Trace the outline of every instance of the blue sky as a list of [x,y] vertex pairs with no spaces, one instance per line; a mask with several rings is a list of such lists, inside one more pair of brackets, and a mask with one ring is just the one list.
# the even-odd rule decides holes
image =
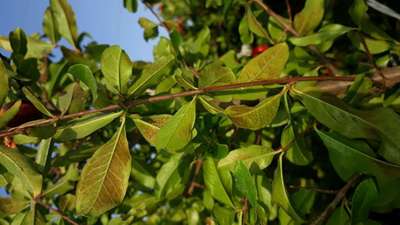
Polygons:
[[[141,28],[137,22],[139,18],[143,16],[155,21],[154,16],[141,4],[137,13],[133,14],[128,12],[123,6],[123,0],[68,0],[74,10],[76,15],[79,32],[88,32],[99,43],[120,45],[129,55],[131,59],[152,61],[152,49],[157,40],[146,42],[143,38],[143,33]],[[8,36],[9,32],[13,30],[17,27],[21,27],[28,35],[37,32],[42,33],[42,18],[45,10],[48,5],[48,1],[44,0],[4,0],[0,2],[0,35],[4,36]],[[159,29],[162,35],[166,36],[165,30]],[[0,189],[0,196],[4,194],[4,190]]]
[[[76,15],[79,32],[87,32],[91,34],[94,40],[100,43],[120,45],[129,55],[134,60],[152,60],[152,48],[157,42],[157,40],[146,42],[143,38],[143,33],[141,28],[137,22],[139,18],[143,16],[156,21],[153,15],[140,3],[138,13],[133,14],[127,11],[123,6],[123,0],[68,0],[74,10]],[[28,35],[37,32],[42,33],[42,18],[45,10],[48,5],[48,1],[44,0],[4,0],[0,2],[0,35],[8,36],[9,32],[17,27],[21,27]],[[166,34],[165,30],[160,29],[161,34],[165,36]]]

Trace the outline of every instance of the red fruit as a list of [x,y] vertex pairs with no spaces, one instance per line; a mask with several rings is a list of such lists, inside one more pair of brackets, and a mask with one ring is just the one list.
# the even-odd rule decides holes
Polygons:
[[16,144],[13,140],[12,137],[8,137],[8,136],[3,139],[3,144],[7,147],[12,149],[16,148]]
[[260,54],[269,48],[270,47],[266,44],[261,44],[252,49],[252,57],[254,57]]
[[31,102],[27,101],[22,101],[21,105],[18,112],[12,120],[8,122],[7,126],[9,127],[13,127],[18,126],[24,123],[41,118],[41,114],[35,107]]

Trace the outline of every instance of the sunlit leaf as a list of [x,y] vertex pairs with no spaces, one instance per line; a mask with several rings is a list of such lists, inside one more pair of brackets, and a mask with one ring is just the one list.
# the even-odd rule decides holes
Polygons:
[[55,20],[53,14],[53,13],[50,7],[48,7],[45,11],[43,19],[42,27],[43,25],[43,31],[45,34],[53,44],[55,44],[59,41],[60,37],[60,33],[59,35],[55,22]]
[[82,170],[81,177],[78,183],[76,194],[76,206],[77,212],[81,214],[98,216],[120,204],[124,198],[128,185],[128,181],[131,170],[131,157],[125,131],[125,119],[123,118],[120,128],[109,141],[100,147],[88,161]]
[[105,78],[107,88],[111,91],[115,93],[119,93],[123,94],[127,93],[128,89],[128,84],[130,77],[131,79],[133,65],[128,55],[118,46],[114,45],[114,46],[109,47],[103,51],[101,59],[101,70]]
[[196,97],[191,102],[187,103],[180,108],[160,129],[157,134],[155,138],[155,146],[159,149],[164,149],[170,151],[176,151],[181,149],[187,145],[191,140],[193,136],[193,130],[196,117]]
[[68,69],[68,73],[72,74],[74,77],[76,79],[83,82],[86,86],[87,85],[91,92],[94,100],[97,99],[97,83],[95,78],[89,67],[85,65],[79,64],[77,64],[72,66]]
[[295,15],[294,20],[294,26],[297,32],[301,35],[307,34],[313,31],[320,23],[323,17],[324,13],[324,0],[306,0],[305,5],[301,12]]
[[258,80],[278,78],[286,64],[288,58],[289,52],[288,47],[286,43],[280,43],[270,48],[249,61],[244,67],[241,71],[237,80],[239,82],[245,82]]
[[236,105],[230,106],[225,109],[225,113],[233,122],[237,127],[249,129],[253,130],[257,130],[268,126],[272,122],[275,117],[280,105],[281,94],[279,94],[265,99],[255,106],[251,107],[243,105]]
[[165,123],[173,116],[165,114],[163,115],[154,115],[146,119],[148,120],[137,119],[139,118],[133,119],[133,120],[135,124],[139,131],[143,136],[150,144],[154,146],[156,140],[156,136],[161,127],[165,125]]
[[140,94],[147,88],[149,84],[158,80],[164,75],[165,71],[174,61],[174,57],[170,56],[166,57],[162,57],[158,59],[155,63],[147,65],[144,69],[141,76],[136,80],[130,88],[129,87],[128,95],[133,95],[135,96]]
[[20,100],[16,102],[8,109],[6,109],[6,111],[1,110],[0,113],[0,128],[1,128],[7,125],[8,122],[11,121],[18,112],[20,108],[21,104],[21,100]]
[[42,102],[27,88],[25,86],[22,90],[25,96],[35,107],[38,110],[45,115],[50,117],[53,116],[52,114]]
[[61,36],[67,40],[72,46],[77,47],[76,43],[78,35],[78,31],[77,28],[75,15],[70,4],[66,1],[68,0],[50,0],[50,7],[53,17],[54,23],[57,28],[57,30]]

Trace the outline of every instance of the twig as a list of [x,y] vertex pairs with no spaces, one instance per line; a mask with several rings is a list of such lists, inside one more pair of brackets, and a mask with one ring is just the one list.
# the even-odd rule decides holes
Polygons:
[[49,210],[50,211],[52,211],[58,214],[59,215],[66,221],[72,225],[79,225],[78,223],[73,220],[69,217],[65,215],[62,211],[56,208],[54,208],[50,206],[39,201],[36,201],[36,203]]
[[167,25],[155,11],[150,3],[142,1],[142,2],[145,6],[146,8],[150,10],[150,11],[154,16],[156,18],[160,25],[166,29],[168,33],[170,32],[169,27]]
[[336,207],[340,202],[346,195],[349,190],[358,182],[361,177],[361,175],[357,174],[359,175],[353,175],[348,181],[337,193],[334,199],[333,200],[320,215],[311,225],[316,225],[323,224],[329,217]]
[[300,186],[290,185],[289,188],[292,189],[306,189],[321,193],[328,194],[337,194],[338,192],[337,190],[333,190],[323,189],[315,187],[307,186]]
[[[301,36],[293,27],[292,25],[287,23],[282,16],[281,16],[275,12],[267,5],[261,0],[252,0],[249,2],[254,2],[258,4],[261,8],[263,8],[266,13],[270,16],[274,18],[283,29],[289,32],[294,36],[298,37]],[[322,54],[319,51],[314,45],[310,45],[312,46],[308,46],[308,47],[313,53],[319,57],[323,64],[334,74],[338,74],[337,70],[333,64]]]
[[[253,81],[249,82],[237,83],[216,86],[212,86],[185,91],[179,93],[169,94],[133,100],[125,104],[128,109],[139,105],[158,102],[172,99],[209,93],[249,87],[277,84],[286,84],[298,82],[323,81],[352,81],[356,78],[353,74],[349,76],[331,77],[330,76],[310,77],[287,77],[275,79]],[[93,109],[71,114],[55,116],[51,118],[32,121],[19,126],[10,128],[6,130],[0,131],[0,138],[24,132],[26,129],[34,127],[46,125],[83,116],[96,113],[114,111],[126,108],[119,105],[115,104],[99,109]]]
[[289,0],[285,0],[285,2],[287,9],[288,17],[291,22],[293,21],[292,14],[291,6]]
[[196,161],[195,159],[195,167],[194,172],[191,183],[190,184],[187,193],[188,195],[192,195],[195,188],[204,188],[204,186],[196,182],[195,181],[200,172],[201,168],[203,164],[203,161],[201,159],[197,159]]
[[[383,81],[385,81],[385,77],[381,70],[377,65],[373,58],[373,57],[365,40],[364,36],[360,33],[359,34],[361,41],[362,44],[367,54],[368,59],[370,63],[370,65],[371,63],[379,75],[383,78]],[[385,86],[385,82],[383,82],[384,87]]]

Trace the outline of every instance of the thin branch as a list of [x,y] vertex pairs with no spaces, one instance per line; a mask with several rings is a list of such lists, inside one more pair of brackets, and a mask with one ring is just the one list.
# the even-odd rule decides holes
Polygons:
[[[362,44],[367,54],[368,59],[370,63],[371,64],[372,64],[375,69],[378,73],[383,79],[384,82],[385,78],[385,77],[381,70],[377,65],[373,58],[373,57],[365,40],[364,36],[360,33],[359,34],[361,41]],[[382,84],[385,86],[385,83]]]
[[167,31],[169,34],[169,29],[168,27],[158,14],[157,14],[150,3],[146,2],[143,1],[142,3],[144,4],[146,8],[150,10],[150,11],[154,16],[156,18],[160,25],[164,27]]
[[336,207],[346,195],[349,190],[360,180],[361,176],[361,175],[357,174],[359,175],[353,175],[348,181],[337,193],[334,199],[333,200],[320,215],[311,225],[316,225],[323,224],[330,216]]
[[195,164],[194,173],[192,179],[192,180],[187,191],[188,196],[189,195],[192,195],[195,188],[204,188],[204,186],[196,182],[195,181],[200,172],[201,169],[203,164],[203,160],[200,159],[196,159],[198,160],[195,160]]
[[[131,108],[142,104],[153,103],[177,98],[209,93],[214,92],[223,91],[248,87],[278,84],[287,84],[299,82],[309,82],[318,81],[318,89],[325,92],[334,93],[344,90],[351,85],[351,82],[357,77],[354,75],[349,75],[347,76],[334,77],[330,76],[310,77],[287,77],[275,79],[263,80],[225,85],[205,87],[173,94],[168,94],[133,100],[133,101],[127,103],[125,107],[116,104],[107,106],[107,107],[99,109],[93,109],[66,115],[60,115],[47,119],[34,120],[23,124],[19,126],[0,131],[0,138],[14,135],[20,133],[22,133],[26,130],[33,127],[48,125],[61,121],[68,120],[96,113],[109,112],[119,110],[124,108]],[[386,82],[386,87],[390,87],[400,82],[400,67],[394,67],[392,68],[387,68],[381,72],[386,76],[382,77],[375,73],[371,78],[375,83]]]
[[79,225],[79,224],[66,215],[60,210],[56,208],[54,208],[50,206],[39,201],[36,201],[36,203],[49,210],[50,211],[52,211],[58,214],[59,215],[66,221],[72,225]]
[[333,190],[323,189],[315,187],[309,186],[300,186],[290,185],[289,188],[292,189],[306,189],[321,193],[328,194],[337,194],[338,192],[338,190]]
[[[291,23],[287,23],[284,18],[275,12],[267,5],[261,0],[252,0],[249,2],[254,2],[264,9],[265,12],[270,16],[274,18],[283,29],[289,32],[294,36],[297,37],[302,36],[292,27]],[[322,54],[320,52],[314,45],[310,45],[312,46],[308,46],[308,47],[313,53],[319,57],[323,64],[334,74],[338,74],[337,70],[333,64]]]
[[291,6],[289,0],[285,0],[285,2],[287,9],[288,17],[291,22],[293,21],[292,15],[292,11]]
[[19,126],[10,128],[6,130],[0,131],[0,138],[13,135],[24,132],[25,130],[29,128],[51,124],[61,121],[67,120],[95,113],[115,111],[125,108],[132,108],[143,104],[154,103],[181,97],[193,96],[212,92],[216,92],[242,88],[276,84],[286,84],[299,82],[322,81],[353,81],[356,76],[350,75],[351,76],[329,77],[331,76],[309,77],[287,77],[275,79],[253,81],[249,82],[228,84],[227,85],[211,86],[182,92],[178,93],[155,96],[140,99],[136,99],[127,103],[125,107],[118,105],[110,105],[104,108],[98,109],[93,109],[71,114],[55,116],[51,118],[32,121]]

